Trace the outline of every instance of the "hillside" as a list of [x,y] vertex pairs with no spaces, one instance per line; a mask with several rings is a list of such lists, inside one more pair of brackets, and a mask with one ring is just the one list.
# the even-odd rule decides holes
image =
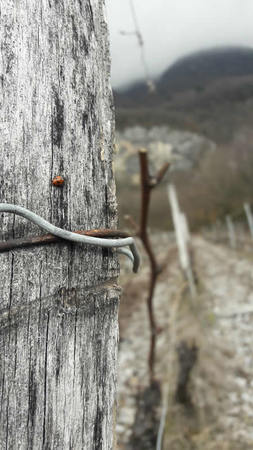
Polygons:
[[167,70],[162,75],[156,82],[156,91],[150,95],[144,82],[133,85],[123,92],[115,92],[116,115],[118,129],[137,124],[149,127],[155,125],[168,125],[202,134],[218,142],[226,142],[232,139],[235,131],[243,126],[251,126],[253,118],[253,48],[228,47],[208,50],[195,53],[179,60]]

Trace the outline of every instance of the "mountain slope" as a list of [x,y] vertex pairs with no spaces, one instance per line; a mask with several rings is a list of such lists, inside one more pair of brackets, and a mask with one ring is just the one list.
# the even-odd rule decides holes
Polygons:
[[227,47],[198,52],[180,59],[164,73],[156,83],[156,90],[153,94],[149,94],[145,82],[134,85],[123,92],[115,92],[115,98],[117,117],[117,124],[119,128],[138,123],[145,126],[167,124],[203,134],[218,141],[228,141],[236,128],[241,126],[243,120],[244,124],[251,124],[253,119],[253,48]]

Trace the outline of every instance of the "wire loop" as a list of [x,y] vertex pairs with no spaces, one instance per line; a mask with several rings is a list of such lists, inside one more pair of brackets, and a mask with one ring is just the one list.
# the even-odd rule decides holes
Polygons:
[[[108,239],[89,236],[71,232],[66,230],[64,230],[51,224],[47,221],[36,214],[27,209],[20,206],[15,205],[6,203],[0,203],[0,213],[5,212],[9,213],[16,214],[23,217],[37,225],[41,228],[49,233],[62,239],[81,244],[85,244],[98,246],[108,248],[117,248],[118,253],[122,253],[129,257],[133,264],[133,270],[135,273],[138,271],[140,263],[140,257],[133,237],[129,237],[116,239]],[[128,246],[129,246],[130,251],[122,248]]]

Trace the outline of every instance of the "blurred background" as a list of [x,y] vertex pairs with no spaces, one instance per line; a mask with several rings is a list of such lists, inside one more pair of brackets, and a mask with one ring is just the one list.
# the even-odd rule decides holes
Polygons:
[[[253,4],[251,0],[214,0],[210,1],[196,0],[180,0],[176,2],[169,0],[106,0],[111,43],[112,75],[116,112],[117,147],[116,168],[120,216],[126,213],[136,215],[138,211],[137,187],[138,183],[138,164],[135,151],[137,147],[148,147],[154,164],[161,165],[162,161],[168,160],[172,162],[170,178],[176,184],[191,226],[195,229],[224,218],[227,213],[240,217],[242,202],[251,200],[253,186],[251,182],[252,163],[253,75],[253,30],[252,26]],[[161,213],[164,199],[161,188],[154,193],[156,199],[151,220],[153,226],[163,228],[168,226],[169,217]]]
[[[120,221],[119,227],[125,230],[130,223],[130,232],[142,238],[136,240],[142,256],[141,272],[134,277],[127,263],[122,260],[120,282],[123,288],[119,319],[120,325],[117,430],[118,448],[124,450],[247,450],[253,449],[253,359],[252,355],[253,297],[253,92],[253,0],[105,0],[111,43],[111,77],[115,103],[116,123],[115,156],[114,160]],[[170,166],[163,179],[152,191],[149,216],[140,233],[141,199],[140,165],[138,151],[141,147],[147,149],[149,171],[154,175],[168,161]],[[173,183],[179,202],[178,210],[172,214],[173,201],[168,201],[168,183]],[[147,246],[143,235],[148,236],[152,256],[147,257]],[[153,350],[154,364],[150,364],[150,355]],[[156,324],[152,329],[152,316]],[[132,217],[125,221],[126,214]]]

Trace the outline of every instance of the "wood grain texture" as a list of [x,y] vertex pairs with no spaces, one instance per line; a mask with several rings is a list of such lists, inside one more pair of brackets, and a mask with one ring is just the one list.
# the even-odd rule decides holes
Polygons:
[[[28,208],[56,225],[70,230],[115,227],[117,223],[115,187],[112,171],[113,121],[113,109],[109,75],[110,63],[109,58],[107,28],[104,18],[104,2],[100,0],[30,0],[24,3],[17,0],[1,0],[0,9],[0,201],[16,204]],[[113,411],[115,395],[118,330],[117,320],[119,291],[117,285],[118,263],[110,251],[66,243],[57,243],[49,246],[14,250],[0,255],[0,440],[2,449],[111,449],[113,445]],[[37,227],[19,217],[0,213],[0,240],[41,234]],[[66,181],[61,189],[53,186],[51,180],[59,174]]]

